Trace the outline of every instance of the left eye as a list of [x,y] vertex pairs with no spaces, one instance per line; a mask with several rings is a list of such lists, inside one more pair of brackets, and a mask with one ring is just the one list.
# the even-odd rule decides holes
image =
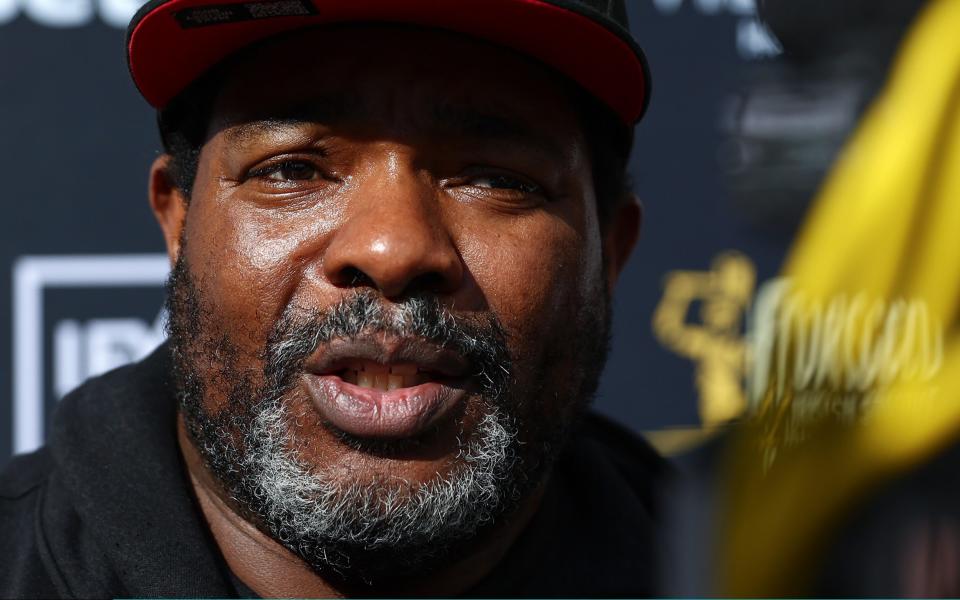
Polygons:
[[490,174],[471,178],[470,183],[477,187],[491,189],[499,189],[512,190],[529,194],[541,192],[541,187],[518,177],[502,174]]
[[250,176],[261,177],[274,182],[309,181],[319,177],[319,170],[310,162],[298,160],[292,160],[262,168],[250,173]]

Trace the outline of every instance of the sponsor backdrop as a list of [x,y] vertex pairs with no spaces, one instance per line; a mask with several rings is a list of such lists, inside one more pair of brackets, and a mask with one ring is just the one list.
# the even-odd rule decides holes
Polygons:
[[[28,451],[43,443],[46,422],[58,399],[84,379],[145,355],[163,339],[162,286],[168,269],[160,235],[146,203],[146,172],[159,147],[152,111],[139,99],[127,76],[123,55],[123,27],[141,3],[136,0],[0,0],[0,152],[2,213],[0,251],[0,465],[13,453]],[[703,390],[711,340],[740,326],[710,323],[710,306],[725,298],[726,288],[707,272],[733,262],[762,280],[775,273],[791,235],[763,232],[741,205],[727,197],[721,167],[730,151],[724,147],[722,126],[747,72],[774,60],[779,49],[756,19],[753,0],[638,0],[628,2],[635,32],[648,53],[654,76],[654,97],[646,119],[638,129],[632,174],[647,211],[643,238],[617,292],[613,352],[595,405],[637,431],[699,424],[698,385]],[[677,269],[703,283],[664,297],[664,284]],[[701,334],[707,344],[684,344],[690,334]],[[737,378],[736,368],[729,368],[720,377]],[[663,316],[654,328],[654,311]]]

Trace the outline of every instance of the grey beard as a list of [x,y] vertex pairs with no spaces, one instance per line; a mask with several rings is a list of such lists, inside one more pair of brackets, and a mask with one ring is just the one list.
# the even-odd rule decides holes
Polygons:
[[438,558],[438,553],[445,553],[456,542],[471,539],[480,527],[495,520],[519,490],[513,489],[511,473],[517,455],[514,446],[516,435],[509,420],[498,407],[485,414],[469,442],[462,447],[458,465],[450,473],[421,484],[389,479],[362,482],[339,482],[306,466],[298,457],[288,429],[288,412],[281,402],[268,402],[259,410],[247,438],[242,470],[249,474],[239,485],[260,501],[258,512],[274,536],[319,570],[331,569],[341,575],[354,575],[367,582],[413,570]]
[[[324,313],[310,314],[290,308],[275,327],[262,356],[265,367],[259,387],[235,365],[239,354],[227,338],[210,335],[215,329],[182,260],[176,265],[169,284],[170,336],[182,412],[190,434],[207,465],[248,519],[288,548],[320,574],[356,583],[371,584],[415,575],[457,557],[477,533],[511,511],[543,476],[561,446],[554,435],[526,448],[533,460],[525,460],[519,441],[518,402],[508,394],[511,364],[502,329],[492,317],[479,320],[455,318],[433,298],[413,298],[387,312],[376,294],[357,292]],[[391,479],[343,482],[320,467],[309,467],[300,456],[308,441],[295,438],[289,424],[301,415],[289,415],[289,394],[304,360],[320,344],[336,338],[349,338],[372,331],[419,337],[458,351],[474,366],[473,380],[481,386],[479,423],[470,433],[461,432],[454,466],[444,474],[422,483]],[[206,384],[193,366],[215,355],[220,358],[218,378],[231,384],[228,404],[214,416],[203,407]],[[365,441],[354,440],[362,451]]]

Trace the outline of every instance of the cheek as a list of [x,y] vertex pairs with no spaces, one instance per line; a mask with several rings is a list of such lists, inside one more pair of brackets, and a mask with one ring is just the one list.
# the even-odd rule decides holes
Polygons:
[[585,221],[583,245],[584,251],[579,254],[579,268],[583,275],[580,281],[579,295],[583,302],[604,302],[605,298],[597,297],[598,292],[602,292],[604,288],[602,282],[605,275],[603,266],[603,243],[597,214],[595,210],[588,210],[583,217]]
[[260,352],[268,335],[302,283],[317,246],[333,226],[328,220],[314,214],[300,213],[278,214],[237,201],[227,193],[214,200],[198,204],[188,213],[186,249],[193,273],[222,328],[233,336],[236,344],[250,352]]
[[[585,280],[593,269],[584,255],[590,254],[589,238],[565,221],[545,215],[535,215],[506,227],[488,227],[486,236],[473,238],[463,249],[464,258],[491,309],[500,319],[517,344],[534,347],[551,337],[551,331],[561,325],[582,300],[582,291],[590,288]],[[514,348],[523,353],[525,348]]]

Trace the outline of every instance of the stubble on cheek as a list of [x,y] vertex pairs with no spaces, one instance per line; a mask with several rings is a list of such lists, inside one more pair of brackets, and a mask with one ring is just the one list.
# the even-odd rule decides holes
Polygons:
[[498,245],[503,254],[485,262],[490,271],[477,274],[497,283],[489,296],[498,299],[495,309],[507,331],[515,365],[513,386],[517,391],[518,413],[529,426],[520,430],[525,443],[535,446],[562,444],[573,423],[592,398],[605,359],[609,333],[607,292],[599,257],[591,256],[591,251],[598,251],[590,242],[589,236],[581,236],[572,227],[554,222],[536,232],[527,231],[513,239],[500,239]]
[[233,243],[229,215],[212,218],[210,212],[216,201],[202,195],[196,191],[181,234],[180,252],[168,286],[168,305],[171,321],[170,336],[174,351],[181,355],[175,362],[181,387],[188,384],[192,389],[182,393],[191,398],[194,411],[202,410],[215,419],[227,408],[244,415],[249,408],[243,398],[251,391],[264,387],[265,341],[273,324],[262,313],[260,288],[243,265]]

